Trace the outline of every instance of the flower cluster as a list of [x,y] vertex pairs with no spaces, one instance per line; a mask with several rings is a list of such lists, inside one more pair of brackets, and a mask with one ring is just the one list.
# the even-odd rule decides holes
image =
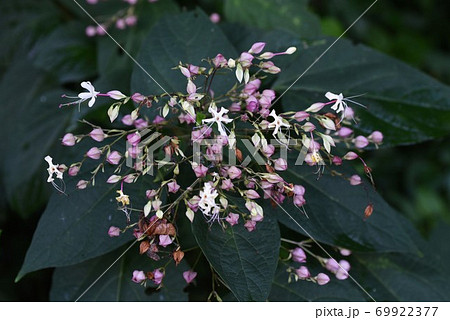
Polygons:
[[[104,36],[109,28],[114,27],[119,30],[123,30],[129,27],[132,27],[136,25],[138,21],[138,17],[136,14],[136,6],[139,0],[123,0],[128,6],[118,11],[113,15],[106,19],[100,20],[102,22],[98,25],[90,25],[86,27],[85,32],[88,37],[100,36]],[[86,0],[87,4],[93,5],[97,4],[101,1],[108,1],[106,0]],[[153,3],[159,0],[148,0],[148,2]]]
[[[106,113],[112,126],[108,129],[83,121],[91,130],[86,134],[66,133],[62,139],[63,146],[72,147],[87,139],[96,144],[87,150],[82,159],[65,168],[53,164],[48,156],[49,181],[53,182],[53,174],[62,181],[62,173],[66,168],[69,176],[76,177],[86,163],[98,163],[91,173],[90,180],[81,179],[76,184],[78,189],[94,186],[100,172],[112,171],[103,181],[110,184],[120,184],[116,199],[119,209],[126,214],[126,225],[122,228],[111,226],[107,233],[113,238],[131,229],[140,245],[140,253],[156,261],[167,257],[178,263],[185,257],[177,238],[177,219],[204,219],[208,224],[218,223],[223,229],[241,225],[251,232],[257,232],[258,225],[264,218],[264,200],[274,206],[292,203],[306,214],[307,191],[302,185],[283,179],[283,172],[294,164],[288,160],[287,153],[295,150],[302,154],[307,165],[316,167],[319,176],[326,166],[340,166],[344,160],[360,159],[369,178],[371,170],[357,153],[349,150],[343,157],[335,154],[337,144],[359,150],[371,143],[379,145],[384,137],[377,130],[367,137],[354,135],[350,124],[357,118],[348,103],[359,104],[341,94],[325,93],[328,102],[317,102],[301,111],[281,112],[274,107],[276,91],[262,88],[263,80],[267,75],[281,72],[271,58],[296,53],[294,46],[281,52],[264,51],[265,43],[257,42],[237,57],[226,57],[220,53],[208,61],[207,67],[180,63],[176,68],[186,80],[186,92],[166,93],[158,95],[145,95],[138,92],[128,95],[114,89],[101,94],[89,81],[80,83],[85,90],[64,106],[88,102],[88,107],[93,107],[99,97],[114,100]],[[147,174],[158,175],[160,184],[142,194],[127,194],[127,184],[142,182]],[[144,283],[150,280],[159,285],[164,277],[164,267],[148,272],[137,270],[133,273],[133,282]],[[306,279],[322,285],[330,280],[323,272],[312,278],[305,265],[292,272],[296,279]],[[237,81],[228,91],[214,92],[213,82],[222,74],[233,75]],[[341,270],[330,269],[333,262],[321,260],[340,280],[346,276]],[[185,282],[190,283],[197,275],[192,269],[184,273]],[[292,251],[294,261],[302,262],[303,248]],[[146,203],[143,207],[132,206],[137,197],[144,198]],[[359,175],[348,178],[350,184],[357,185],[361,183]],[[123,151],[117,147],[121,141],[127,145]],[[184,177],[194,177],[188,184]]]

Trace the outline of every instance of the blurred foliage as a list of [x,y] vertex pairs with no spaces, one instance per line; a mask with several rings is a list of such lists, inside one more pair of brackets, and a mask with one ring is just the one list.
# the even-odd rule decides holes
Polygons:
[[[446,41],[450,15],[450,2],[443,0],[430,1],[426,0],[393,0],[391,1],[378,1],[362,19],[349,30],[346,36],[358,43],[362,43],[402,60],[407,63],[420,69],[445,83],[450,84],[450,43]],[[369,154],[368,159],[374,173],[378,191],[392,205],[410,218],[424,235],[429,235],[434,226],[441,221],[450,221],[450,136],[433,141],[412,146],[404,146],[380,150]],[[322,29],[324,33],[338,37],[373,1],[345,0],[330,1],[326,0],[313,0],[310,5],[321,17]]]

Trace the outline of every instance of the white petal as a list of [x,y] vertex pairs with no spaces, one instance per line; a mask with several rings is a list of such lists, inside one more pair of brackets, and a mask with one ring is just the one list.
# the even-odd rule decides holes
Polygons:
[[92,107],[94,104],[96,100],[95,96],[93,96],[90,100],[88,104],[89,107]]
[[244,73],[244,81],[246,85],[249,81],[249,76],[250,78],[249,71],[247,68]]
[[325,94],[326,98],[328,98],[330,100],[339,99],[339,96],[336,94],[330,93],[332,92],[328,92]]
[[240,82],[242,82],[243,76],[243,70],[241,65],[239,63],[236,68],[236,72],[235,72],[237,80]]
[[90,91],[92,90],[90,89],[94,89],[93,88],[92,84],[88,81],[85,81],[81,83],[81,87],[82,87],[87,90]]
[[83,93],[79,93],[78,96],[81,99],[86,100],[91,98],[92,96],[93,95],[88,92],[81,92]]

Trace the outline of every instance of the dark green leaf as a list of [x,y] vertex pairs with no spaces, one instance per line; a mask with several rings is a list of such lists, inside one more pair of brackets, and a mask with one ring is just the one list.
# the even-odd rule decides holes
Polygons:
[[[142,256],[138,254],[138,245],[135,245],[100,278],[98,282],[94,285],[81,297],[79,301],[188,301],[188,294],[183,291],[186,284],[181,273],[189,269],[183,260],[180,265],[176,266],[172,261],[165,270],[165,276],[163,280],[163,287],[159,290],[155,290],[156,285],[149,281],[146,288],[131,281],[132,275],[134,270],[142,270],[145,272],[151,271],[164,265],[166,261],[162,261],[155,262],[144,255]],[[74,301],[79,298],[82,293],[124,252],[127,246],[125,246],[108,254],[73,266],[58,268],[54,272],[50,297],[50,301]]]
[[319,19],[307,9],[308,0],[277,0],[273,1],[255,0],[226,0],[225,5],[225,16],[228,21],[241,23],[241,24],[268,30],[276,28],[282,28],[291,31],[301,38],[311,38],[319,35],[320,31],[320,26]]
[[[1,154],[8,155],[0,160],[0,169],[3,185],[8,187],[5,190],[9,204],[23,216],[38,209],[45,204],[45,199],[48,195],[44,187],[46,183],[43,160],[53,146],[58,143],[57,139],[61,134],[64,127],[67,122],[71,112],[63,112],[58,108],[61,93],[57,90],[49,90],[55,84],[48,80],[46,75],[34,68],[28,60],[18,59],[10,67],[0,83],[0,95],[2,99],[2,108],[0,108],[0,117],[5,121],[0,128],[0,136],[5,137],[0,147]],[[36,173],[41,169],[42,174]]]
[[[301,281],[288,283],[288,275],[287,268],[291,266],[285,262],[280,262],[278,266],[276,274],[274,278],[271,292],[269,298],[270,301],[353,301],[365,301],[369,298],[349,279],[342,281],[338,280],[330,276],[331,279],[329,283],[323,286],[307,281]],[[315,270],[311,269],[308,264],[311,273],[314,277],[319,272],[327,272],[318,268]]]
[[[97,186],[83,190],[75,190],[75,184],[81,177],[77,179],[70,179],[67,183],[68,196],[57,193],[53,194],[47,207],[40,220],[21,270],[17,276],[18,280],[28,273],[39,269],[72,265],[98,256],[113,250],[130,240],[132,236],[130,231],[116,238],[110,238],[107,233],[110,226],[124,227],[126,223],[125,213],[118,211],[115,197],[120,185],[106,185],[102,180],[106,180],[109,175],[102,175],[98,180]],[[130,195],[145,194],[145,183],[139,183],[139,187],[135,184],[125,185],[125,192]],[[144,205],[143,201],[144,197],[131,197],[133,208],[140,208]],[[137,217],[135,213],[132,217]]]
[[195,217],[192,228],[198,243],[209,262],[224,281],[239,301],[265,301],[270,293],[271,282],[276,269],[278,258],[280,242],[280,235],[277,222],[266,213],[263,221],[257,224],[256,230],[249,232],[243,225],[242,217],[238,225],[222,229],[216,222],[209,228],[204,218],[199,214]]
[[[226,58],[236,58],[237,54],[230,43],[219,28],[210,22],[207,16],[201,10],[185,13],[161,19],[153,28],[143,44],[137,60],[146,72],[136,65],[132,76],[132,91],[148,95],[162,93],[166,91],[170,93],[177,92],[186,92],[187,81],[179,70],[171,70],[181,62],[197,65],[208,66],[201,60],[207,58],[214,58],[218,53],[222,53]],[[223,76],[219,82],[215,82],[211,88],[217,95],[231,88],[235,81],[234,76],[227,77]],[[197,91],[202,93],[206,88],[202,88]],[[197,83],[198,88],[204,84]],[[153,115],[158,111],[154,110]]]
[[361,274],[366,273],[365,281],[361,283],[366,289],[370,289],[376,300],[387,301],[449,301],[450,283],[448,275],[448,265],[444,272],[437,266],[432,264],[429,256],[415,257],[410,255],[389,253],[384,255],[374,254],[367,255],[361,254],[356,255],[357,259],[366,269],[365,271],[357,271]]
[[[291,200],[287,200],[282,206],[284,210],[277,206],[272,209],[277,212],[279,221],[293,230],[312,237],[320,242],[351,249],[355,251],[400,252],[406,252],[418,255],[419,251],[408,232],[414,233],[415,238],[419,236],[410,223],[391,208],[374,190],[366,180],[363,185],[352,186],[347,179],[337,176],[333,176],[326,172],[318,181],[315,172],[316,168],[305,165],[294,166],[292,161],[290,168],[283,176],[286,181],[305,186],[306,191],[305,195],[306,203],[305,208],[309,218],[304,215],[300,210],[294,206]],[[364,210],[369,203],[373,203],[374,209],[372,216],[364,221]],[[342,169],[338,169],[349,177],[352,171]],[[303,227],[299,227],[291,218],[291,217]]]
[[96,74],[96,67],[94,42],[88,39],[84,31],[84,26],[80,23],[70,23],[61,26],[55,30],[43,40],[39,42],[35,48],[36,55],[34,59],[34,65],[46,71],[51,72],[58,77],[61,82],[81,81],[88,79]]
[[[450,131],[450,88],[399,61],[361,45],[355,46],[348,41],[341,39],[294,85],[289,89],[283,97],[283,104],[286,110],[303,110],[311,104],[318,101],[328,101],[323,95],[328,91],[338,93],[342,92],[346,97],[365,93],[365,95],[354,99],[367,106],[367,109],[353,105],[355,111],[360,120],[357,126],[364,134],[368,134],[375,130],[381,130],[385,136],[385,146],[400,144],[414,143],[428,139],[445,135]],[[273,87],[281,93],[290,87],[293,83],[330,45],[331,41],[322,40],[310,47],[299,51],[296,61],[283,71]]]

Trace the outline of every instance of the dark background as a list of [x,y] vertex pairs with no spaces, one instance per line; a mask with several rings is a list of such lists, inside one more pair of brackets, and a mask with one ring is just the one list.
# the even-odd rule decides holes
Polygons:
[[[399,59],[427,73],[446,84],[450,84],[450,42],[448,36],[448,30],[450,26],[450,2],[443,0],[392,0],[378,2],[345,36],[359,43],[363,43]],[[404,146],[367,152],[366,158],[373,171],[378,190],[390,204],[413,221],[422,234],[426,237],[434,226],[440,223],[450,223],[450,145],[447,136],[440,139],[410,146]],[[20,268],[49,193],[44,190],[31,213],[24,215],[13,210],[11,204],[6,201],[5,193],[8,187],[2,183],[0,191],[0,229],[3,230],[0,236],[0,301],[47,301],[51,283],[52,270],[44,270],[32,273],[18,283],[13,282]],[[321,17],[323,30],[326,34],[338,36],[366,9],[370,1],[350,0],[314,0],[310,2],[311,10]],[[1,40],[12,36],[9,27],[21,23],[25,34],[37,33],[54,27],[52,20],[44,24],[31,24],[25,19],[12,19],[15,15],[20,16],[30,1],[16,1],[24,4],[12,6],[7,10],[0,10]],[[33,45],[27,46],[28,37],[16,38],[15,48],[1,45],[0,77],[6,72],[14,48],[14,55],[21,54],[25,58],[33,49]],[[221,12],[221,1],[178,1],[189,7],[200,6],[208,13]],[[30,201],[24,189],[24,196],[20,201]],[[3,7],[14,0],[2,0]],[[65,16],[62,9],[60,19],[72,19]],[[10,137],[1,136],[1,142]],[[20,93],[18,93],[18,103],[20,103]],[[1,154],[3,159],[9,154]],[[41,6],[34,6],[36,11]]]

